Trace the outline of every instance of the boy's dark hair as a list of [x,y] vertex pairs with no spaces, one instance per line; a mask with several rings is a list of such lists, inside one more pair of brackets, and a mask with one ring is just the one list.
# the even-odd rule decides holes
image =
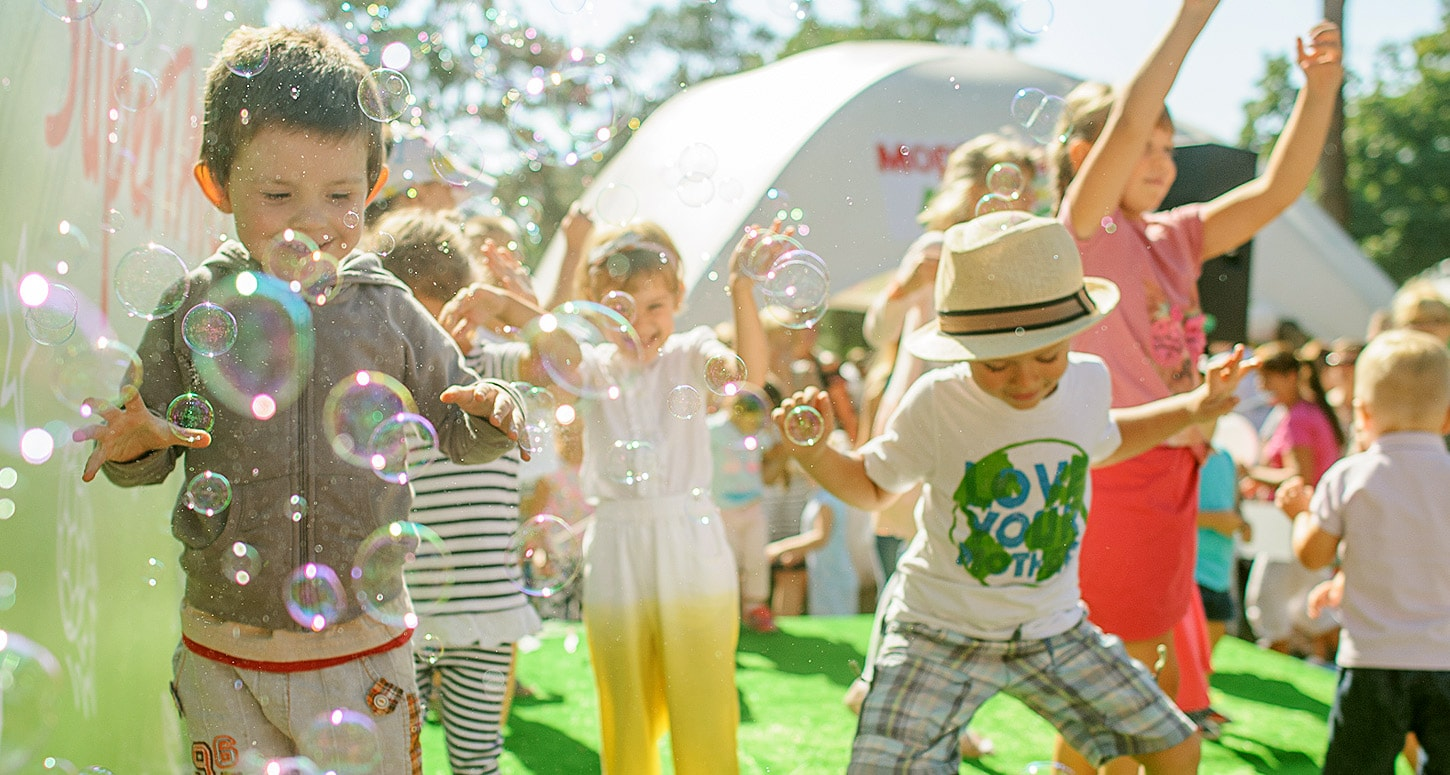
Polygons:
[[454,215],[417,208],[405,208],[387,213],[370,228],[363,248],[375,252],[387,251],[382,259],[385,268],[409,286],[416,296],[445,301],[450,299],[473,280],[472,248]]
[[358,89],[369,71],[360,56],[336,35],[320,28],[297,29],[280,27],[253,28],[242,26],[228,35],[207,71],[204,100],[204,129],[200,157],[219,186],[226,186],[236,152],[263,126],[299,131],[311,130],[332,136],[364,135],[368,144],[368,185],[374,185],[381,173],[384,157],[381,123],[366,116],[359,102]]

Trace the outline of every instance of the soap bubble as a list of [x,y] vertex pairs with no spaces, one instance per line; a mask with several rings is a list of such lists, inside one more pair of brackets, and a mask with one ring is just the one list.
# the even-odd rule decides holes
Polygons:
[[666,403],[669,413],[677,419],[686,420],[692,419],[704,410],[705,406],[704,398],[697,389],[689,385],[677,385],[667,395]]
[[820,412],[813,407],[804,405],[797,405],[787,412],[784,418],[784,434],[793,443],[799,446],[813,446],[823,438],[825,429],[825,422]]
[[539,514],[522,523],[511,539],[507,553],[508,561],[507,570],[510,581],[525,594],[537,597],[550,597],[562,591],[578,576],[582,566],[579,540],[567,523],[555,515]]
[[350,574],[355,597],[364,611],[378,621],[395,626],[416,626],[416,619],[407,608],[403,572],[408,571],[408,586],[430,600],[445,601],[455,579],[454,559],[441,538],[433,529],[416,522],[395,521],[376,529],[359,545]]
[[5,722],[0,731],[0,772],[9,773],[22,771],[47,741],[58,724],[58,708],[62,695],[62,670],[56,658],[44,647],[15,632],[0,629],[0,718]]
[[114,284],[116,296],[131,315],[152,321],[172,314],[181,306],[188,288],[187,268],[183,260],[173,251],[157,243],[148,243],[129,251],[121,257],[116,266]]

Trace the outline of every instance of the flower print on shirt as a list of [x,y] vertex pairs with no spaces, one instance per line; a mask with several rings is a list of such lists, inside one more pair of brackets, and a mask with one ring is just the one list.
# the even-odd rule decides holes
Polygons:
[[1197,369],[1198,356],[1206,348],[1205,315],[1196,303],[1192,306],[1170,303],[1161,288],[1150,280],[1145,279],[1145,293],[1149,305],[1150,337],[1148,352],[1165,384],[1174,394],[1195,388],[1201,379]]

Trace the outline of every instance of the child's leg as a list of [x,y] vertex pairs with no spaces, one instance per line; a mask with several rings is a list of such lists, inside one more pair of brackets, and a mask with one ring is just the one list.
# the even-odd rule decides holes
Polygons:
[[[412,651],[406,646],[320,670],[285,674],[262,674],[275,685],[272,705],[286,708],[298,753],[309,757],[324,771],[365,771],[371,766],[377,772],[422,774],[420,737],[422,712],[417,696]],[[366,731],[368,744],[355,745]],[[342,715],[339,710],[352,711]]]
[[[1120,639],[1106,635],[1086,621],[1071,630],[1041,641],[1041,648],[1007,664],[1015,676],[1006,690],[1055,725],[1065,741],[1082,755],[1071,762],[1076,772],[1092,772],[1092,767],[1120,757],[1141,757],[1167,751],[1161,759],[1171,763],[1187,753],[1196,765],[1198,745],[1193,723],[1176,707],[1141,663],[1130,658]],[[1186,749],[1174,751],[1184,741],[1192,741]]]
[[264,760],[296,755],[296,750],[287,733],[268,718],[251,684],[242,680],[242,676],[257,676],[255,671],[244,672],[230,666],[201,657],[179,646],[173,659],[174,680],[173,690],[178,709],[187,729],[192,764],[197,772],[211,772],[239,768],[243,753]]
[[441,680],[438,695],[447,744],[450,767],[454,775],[476,775],[498,771],[498,758],[502,750],[501,730],[508,675],[513,661],[511,644],[498,647],[449,647],[439,657],[437,667]]
[[1450,671],[1419,671],[1420,680],[1417,695],[1417,706],[1412,718],[1412,732],[1405,737],[1404,755],[1412,770],[1423,775],[1444,775],[1450,772]]
[[960,760],[958,735],[976,709],[1000,689],[1006,676],[1000,668],[1002,644],[975,640],[921,626],[891,624],[882,639],[880,651],[873,668],[870,689],[863,704],[848,771],[853,773],[910,771],[917,772],[957,773]]
[[1413,694],[1413,680],[1405,680],[1414,674],[1408,671],[1361,668],[1341,668],[1329,720],[1329,738],[1323,768],[1324,775],[1350,775],[1356,773],[1390,772],[1404,744],[1406,732],[1410,729],[1410,713],[1406,699]]
[[737,579],[730,551],[718,521],[697,516],[663,523],[657,532],[664,551],[660,552],[658,614],[660,631],[666,634],[660,647],[675,772],[679,775],[728,775],[737,772],[737,734],[740,702],[735,683],[735,654],[739,632]]

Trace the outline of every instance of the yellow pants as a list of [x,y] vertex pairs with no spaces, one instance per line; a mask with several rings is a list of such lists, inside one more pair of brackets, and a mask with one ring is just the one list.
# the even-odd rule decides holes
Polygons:
[[734,677],[739,609],[735,563],[716,510],[708,498],[679,496],[600,504],[584,546],[585,566],[583,613],[599,699],[602,741],[601,762],[605,775],[652,775],[661,771],[657,746],[666,729],[670,730],[675,773],[679,775],[733,775],[738,772],[736,745],[739,709]]

